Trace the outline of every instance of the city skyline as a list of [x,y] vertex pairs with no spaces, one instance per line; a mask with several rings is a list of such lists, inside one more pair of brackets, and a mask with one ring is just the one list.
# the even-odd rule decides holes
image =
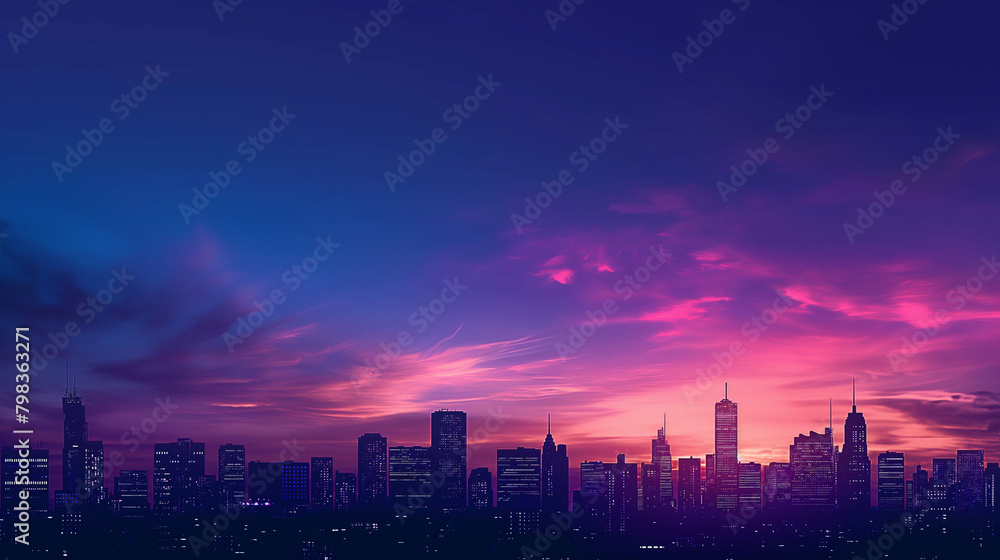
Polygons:
[[[398,488],[411,490],[428,479],[432,472],[442,472],[442,466],[449,457],[457,457],[464,461],[470,446],[477,449],[485,442],[472,440],[467,444],[455,448],[453,441],[464,440],[469,431],[465,418],[466,412],[442,409],[431,413],[428,418],[428,438],[422,442],[400,442],[389,437],[389,435],[376,432],[367,432],[357,437],[355,444],[359,450],[364,446],[367,451],[369,459],[363,459],[360,455],[356,455],[353,461],[347,461],[347,465],[353,467],[353,471],[345,469],[345,461],[336,457],[317,456],[303,452],[299,460],[304,469],[311,464],[310,472],[316,472],[315,461],[329,460],[330,475],[328,480],[330,485],[329,505],[333,505],[333,472],[354,474],[359,476],[357,500],[360,508],[379,509],[392,502],[394,493],[392,469],[394,452],[400,464],[415,465],[414,461],[426,461],[426,473],[420,478],[406,477]],[[152,455],[154,460],[150,469],[118,468],[115,457],[109,457],[102,440],[86,440],[88,421],[85,410],[85,405],[75,386],[70,390],[67,373],[66,393],[63,398],[64,408],[65,443],[63,450],[79,446],[79,441],[84,441],[81,458],[88,456],[88,448],[96,447],[93,453],[97,458],[98,464],[103,464],[103,487],[112,492],[116,489],[117,475],[121,473],[147,472],[151,482],[149,486],[151,502],[156,510],[157,499],[155,491],[157,478],[156,471],[156,460],[161,453],[167,454],[169,449],[175,449],[177,445],[198,446],[197,470],[204,474],[218,471],[220,481],[224,480],[221,461],[224,454],[236,452],[243,461],[248,473],[250,463],[269,464],[254,455],[247,453],[245,445],[228,443],[218,445],[219,462],[213,464],[205,459],[214,454],[205,450],[213,446],[204,442],[193,443],[198,437],[180,437],[174,442],[159,442],[153,443]],[[863,413],[858,411],[856,389],[852,382],[852,407],[846,418],[845,427],[860,426],[860,431],[852,437],[851,429],[845,430],[838,439],[835,432],[829,425],[825,427],[826,441],[833,441],[829,451],[831,460],[844,466],[834,466],[830,472],[831,493],[827,499],[832,501],[839,508],[849,510],[857,499],[851,496],[860,492],[860,496],[869,498],[869,508],[878,506],[884,489],[880,482],[883,456],[898,456],[903,479],[912,483],[920,467],[934,464],[936,469],[941,462],[949,459],[939,456],[923,463],[910,459],[903,463],[903,457],[909,454],[905,451],[869,451],[865,458],[876,457],[878,461],[872,461],[868,467],[859,471],[853,482],[854,487],[850,487],[851,481],[850,470],[859,468],[852,466],[851,455],[845,442],[849,437],[851,442],[865,442],[867,438],[867,430]],[[551,415],[547,415],[546,420],[547,433],[539,442],[527,441],[508,447],[497,446],[495,450],[506,449],[533,449],[539,452],[539,458],[549,456],[558,461],[559,456],[565,457],[567,475],[560,479],[568,482],[567,493],[581,490],[581,475],[580,464],[584,462],[601,462],[611,463],[615,461],[605,461],[603,457],[588,457],[574,462],[572,452],[566,444],[560,444],[557,451],[551,431]],[[469,475],[480,466],[489,469],[493,481],[497,480],[497,463],[495,459],[491,464],[488,459],[483,465],[483,454],[477,452],[475,456],[478,463],[468,463],[465,468],[466,473],[463,477],[461,497],[451,497],[452,502],[440,501],[444,495],[447,499],[447,484],[443,485],[444,490],[439,489],[434,492],[434,496],[421,496],[428,499],[434,498],[433,507],[437,509],[463,509],[465,505],[458,505],[459,500],[465,500],[468,496],[467,484]],[[822,441],[823,434],[809,429],[789,438],[794,444],[789,446],[790,452],[783,459],[769,460],[739,455],[736,443],[738,436],[734,434],[725,437],[736,453],[737,466],[741,469],[747,464],[764,465],[780,463],[788,463],[795,451],[795,443],[800,442],[811,445],[811,441]],[[67,486],[50,472],[48,476],[49,487],[50,507],[57,499],[53,490],[60,488],[65,492],[79,493],[81,488],[91,488],[82,492],[83,501],[96,500],[99,492],[94,486],[95,464],[88,469],[82,469],[85,474],[79,475],[78,484]],[[720,431],[718,422],[727,427],[726,431],[736,431],[737,409],[738,403],[729,400],[727,383],[724,398],[715,404],[716,416],[715,432]],[[657,500],[665,498],[668,502],[678,498],[680,479],[680,459],[688,459],[695,456],[682,454],[673,454],[673,460],[668,468],[672,474],[670,481],[671,494],[667,496],[658,496]],[[448,420],[456,428],[449,428],[454,435],[449,439],[445,435],[445,441],[444,452],[434,452],[442,443],[434,444],[435,426],[440,426],[443,419],[455,417],[465,429],[461,433],[456,431],[458,425]],[[719,478],[718,464],[714,459],[715,454],[708,454],[714,460],[711,471],[706,461],[703,465],[700,460],[703,485],[707,483],[714,500],[718,500]],[[732,503],[712,502],[711,507],[725,511],[738,509],[740,490],[739,481],[743,479],[742,471],[738,471],[735,483]],[[369,482],[363,482],[365,477],[361,476],[362,464],[371,463],[370,457],[382,455],[382,472],[374,471],[366,474]],[[656,438],[652,439],[654,450],[662,439],[665,450],[665,456],[671,457],[670,445],[665,442],[669,439],[665,434],[666,424],[666,414],[664,414],[664,425],[657,429]],[[617,460],[624,456],[641,465],[656,465],[654,452],[650,453],[648,461],[644,454],[632,455],[616,453]],[[75,468],[71,463],[63,462],[60,455],[52,454],[45,448],[46,463],[62,463],[62,471]],[[282,441],[282,458],[287,450],[293,449],[295,457],[299,456],[299,441]],[[383,496],[383,500],[374,502],[369,498],[361,498],[362,487],[370,487],[371,491]],[[249,495],[246,485],[248,475],[244,475],[244,488],[235,488],[224,491],[229,501],[228,492],[232,492],[236,495]],[[543,467],[540,475],[543,487],[548,487],[548,477],[559,475],[550,474],[551,467]],[[991,456],[983,449],[979,449],[980,462],[985,466]],[[870,482],[866,487],[858,488],[857,476],[866,476]],[[757,467],[762,481],[758,492],[763,496],[765,481],[764,470]],[[304,500],[311,505],[312,485],[311,481]],[[551,509],[552,505],[545,507],[544,500],[539,504],[540,510]],[[953,450],[952,454],[957,453],[960,460],[965,450]],[[501,425],[509,419],[494,416]],[[420,460],[412,454],[421,451]],[[657,490],[663,486],[657,477]],[[188,457],[191,451],[183,451],[184,457]],[[951,470],[958,471],[957,461]],[[831,422],[833,412],[831,400],[830,406]],[[638,483],[641,488],[644,481],[639,479]],[[397,502],[400,496],[408,496],[404,493],[397,495]],[[402,453],[407,453],[406,458],[402,459]],[[899,493],[905,492],[901,485]],[[419,474],[420,469],[411,472]],[[421,448],[420,443],[428,444]],[[306,475],[310,481],[313,476]],[[453,504],[449,506],[441,505],[447,503]],[[671,505],[672,509],[679,506]],[[716,481],[713,487],[712,479]],[[720,413],[720,406],[724,412]],[[303,451],[309,447],[302,447]],[[699,492],[706,492],[704,488]],[[707,499],[708,495],[702,496]]]

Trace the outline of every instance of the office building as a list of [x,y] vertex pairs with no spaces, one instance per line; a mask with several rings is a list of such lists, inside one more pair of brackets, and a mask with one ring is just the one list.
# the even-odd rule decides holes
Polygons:
[[832,428],[827,427],[822,434],[811,431],[808,435],[801,434],[794,439],[794,444],[790,446],[790,462],[792,474],[791,487],[792,507],[827,510],[836,506],[836,470]]
[[878,470],[877,493],[879,509],[892,511],[905,509],[905,486],[904,481],[905,475],[904,454],[895,452],[885,452],[878,455]]
[[651,506],[646,509],[673,508],[673,484],[672,461],[670,446],[665,436],[666,430],[666,414],[664,414],[662,427],[657,432],[657,437],[651,441],[652,449],[651,462],[659,471],[658,479],[660,486],[657,494],[658,500],[643,500]]
[[441,410],[431,413],[431,449],[432,471],[443,477],[441,484],[434,494],[433,501],[437,508],[443,510],[456,510],[465,508],[467,491],[467,416],[464,411]]
[[468,504],[469,510],[478,511],[484,511],[492,509],[493,493],[492,476],[489,469],[484,467],[472,469],[469,478],[468,486],[469,490]]
[[955,491],[956,509],[963,511],[970,511],[982,509],[985,503],[984,460],[984,450],[961,450],[957,451],[956,470],[956,484]]
[[334,506],[334,466],[332,457],[312,457],[310,462],[311,468],[310,508],[320,510],[331,510]]
[[551,432],[551,422],[549,418],[548,431],[542,447],[542,512],[546,515],[558,512],[568,511],[570,494],[569,473],[569,461],[566,444],[556,445]]
[[778,462],[771,462],[764,470],[763,507],[769,510],[779,510],[791,506],[792,501],[791,496],[791,487],[792,473],[790,463]]
[[701,461],[699,458],[691,457],[689,458],[679,458],[678,463],[677,506],[678,511],[688,513],[696,511],[702,507],[701,492],[702,488],[701,473]]
[[385,507],[388,488],[387,465],[387,441],[385,437],[377,433],[366,433],[358,438],[358,507],[365,510],[377,510]]
[[241,504],[246,500],[246,459],[245,446],[227,443],[219,446],[218,455],[218,480],[223,486],[226,505]]
[[714,492],[716,507],[721,510],[731,511],[736,509],[738,496],[738,405],[728,399],[728,384],[726,384],[726,397],[715,405],[715,415]]
[[761,464],[753,462],[742,462],[738,464],[738,508],[742,515],[746,515],[752,512],[759,512],[762,508],[762,468]]
[[357,481],[355,473],[342,473],[338,471],[335,474],[335,509],[345,511],[351,511],[357,509]]
[[857,412],[856,393],[852,390],[852,412],[848,414],[845,424],[843,451],[839,454],[837,472],[838,506],[842,509],[857,513],[867,512],[871,507],[871,462],[868,454],[866,422],[862,413]]

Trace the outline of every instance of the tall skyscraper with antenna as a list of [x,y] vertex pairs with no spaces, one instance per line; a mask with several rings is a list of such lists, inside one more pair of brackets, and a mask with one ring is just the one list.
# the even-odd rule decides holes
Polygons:
[[868,454],[866,422],[862,413],[857,412],[856,397],[856,385],[852,379],[852,411],[848,415],[845,422],[844,445],[839,457],[838,470],[838,506],[843,509],[856,512],[865,512],[871,508],[871,462]]
[[543,444],[541,457],[542,467],[542,512],[546,515],[559,512],[568,511],[569,505],[569,462],[566,444],[556,445],[551,432],[551,415],[548,416],[548,432]]
[[672,472],[672,458],[669,444],[666,439],[666,415],[664,412],[663,421],[663,427],[658,430],[656,439],[652,439],[652,463],[659,472],[659,504],[652,504],[654,509],[658,507],[672,507],[673,495]]
[[738,426],[737,422],[738,410],[737,404],[728,399],[728,384],[725,386],[725,398],[715,404],[715,475],[716,507],[721,510],[733,510],[737,509],[738,493]]
[[84,453],[88,440],[88,424],[86,420],[85,407],[82,403],[82,398],[78,395],[75,381],[70,393],[68,365],[67,363],[66,378],[66,392],[62,400],[62,405],[64,416],[64,442],[62,460],[62,490],[68,492],[77,493],[79,483],[85,479],[85,472]]

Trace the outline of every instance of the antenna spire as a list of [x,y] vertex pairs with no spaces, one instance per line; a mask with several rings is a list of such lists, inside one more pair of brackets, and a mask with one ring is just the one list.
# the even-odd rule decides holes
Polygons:
[[728,383],[725,383],[725,399],[728,400]]
[[65,386],[66,394],[68,397],[70,393],[69,388],[69,376],[68,365],[68,361],[67,359],[66,366],[66,371]]
[[832,432],[832,398],[830,398],[829,411],[829,416],[830,420],[829,421],[829,425]]
[[550,413],[546,416],[548,416],[548,433],[551,434],[551,415]]
[[852,412],[857,412],[856,407],[856,382],[855,378],[852,378]]
[[663,417],[663,428],[664,436],[666,433],[666,415],[664,412]]

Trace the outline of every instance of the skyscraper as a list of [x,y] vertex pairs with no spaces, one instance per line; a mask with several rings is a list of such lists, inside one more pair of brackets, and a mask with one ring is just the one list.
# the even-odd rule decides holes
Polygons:
[[925,507],[927,503],[927,492],[929,488],[929,480],[928,472],[918,464],[912,478],[913,494],[908,504],[908,508],[912,510],[921,509]]
[[541,504],[541,452],[537,449],[519,447],[515,449],[497,449],[497,508],[504,512],[509,524],[507,534],[526,534],[539,528]]
[[678,459],[678,476],[677,507],[678,511],[686,513],[696,511],[702,507],[701,500],[701,462],[700,458],[691,457]]
[[387,485],[387,439],[377,433],[366,433],[358,438],[358,508],[369,510],[380,509],[386,507]]
[[728,384],[726,384],[726,397],[715,405],[715,448],[714,459],[716,508],[723,510],[735,510],[737,506],[738,490],[738,434],[737,423],[738,409],[737,404],[728,399]]
[[[839,507],[854,512],[864,512],[869,510],[871,506],[871,463],[868,454],[866,422],[862,413],[857,412],[856,399],[852,399],[852,412],[848,414],[845,424],[843,449],[839,456],[837,473],[838,503]],[[852,390],[852,397],[856,394]]]
[[625,534],[630,520],[634,518],[638,509],[638,467],[636,463],[625,463],[625,454],[618,454],[616,462],[610,470],[608,498],[608,531],[614,534]]
[[984,475],[984,485],[985,489],[984,504],[987,511],[994,513],[1000,510],[1000,463],[988,463]]
[[955,494],[957,510],[969,511],[982,508],[985,502],[984,463],[984,450],[961,450],[957,451],[956,472],[956,489]]
[[432,471],[443,477],[443,482],[434,494],[434,501],[438,508],[445,510],[464,509],[467,492],[467,416],[465,412],[459,411],[439,410],[431,414],[431,449]]
[[127,519],[136,519],[145,517],[150,510],[148,470],[123,470],[114,478],[116,499],[120,502],[121,516]]
[[903,510],[905,506],[905,477],[904,454],[896,452],[885,452],[878,455],[878,509],[883,510]]
[[395,446],[388,448],[388,488],[391,505],[397,512],[424,507],[434,491],[431,481],[432,473],[431,449],[427,447],[415,446]]
[[762,510],[762,473],[761,464],[753,462],[742,462],[738,464],[738,482],[739,486],[738,501],[738,509],[743,514],[750,512],[756,512]]
[[926,494],[931,510],[938,511],[946,511],[953,510],[955,506],[955,489],[957,478],[956,458],[934,458],[932,462],[931,478]]
[[250,461],[247,468],[248,472],[248,503],[257,507],[263,506],[278,507],[282,497],[281,482],[284,466],[283,462],[272,462]]
[[569,462],[566,444],[556,445],[551,432],[551,423],[549,418],[548,431],[542,449],[542,510],[545,515],[558,512],[567,511],[569,507]]
[[280,495],[279,504],[283,512],[294,513],[306,509],[309,505],[309,474],[310,464],[305,462],[296,462],[287,460],[282,463],[280,482]]
[[244,446],[227,443],[219,446],[218,455],[218,481],[223,485],[226,505],[241,504],[246,500],[246,459]]
[[479,511],[483,511],[492,509],[493,495],[493,488],[491,474],[487,467],[474,468],[470,474],[468,487],[469,491],[468,505],[470,510]]
[[663,427],[658,430],[656,439],[652,440],[652,457],[651,461],[659,470],[658,478],[659,482],[658,500],[648,502],[655,507],[647,509],[655,509],[659,507],[672,507],[673,500],[672,461],[670,446],[666,439],[666,414],[664,414]]
[[201,442],[194,442],[186,438],[179,438],[175,443],[154,443],[153,488],[153,513],[184,513],[195,509],[197,498],[196,480],[205,475],[205,444]]
[[833,508],[836,504],[835,471],[835,454],[832,429],[828,427],[823,434],[810,431],[809,435],[801,434],[794,439],[794,444],[790,446],[790,462],[792,474],[791,487],[792,506],[797,507],[826,509]]
[[771,462],[764,470],[763,507],[770,510],[779,510],[787,507],[791,505],[791,485],[792,475],[790,463],[778,462]]
[[76,494],[80,492],[80,486],[85,486],[84,461],[84,447],[88,440],[88,424],[86,420],[85,407],[82,403],[82,398],[77,395],[75,383],[71,394],[68,383],[68,371],[66,392],[62,400],[62,405],[64,416],[64,439],[62,459],[62,491]]
[[77,492],[83,503],[92,504],[104,503],[106,495],[104,483],[104,446],[102,441],[92,441],[86,441],[83,446],[82,461],[84,478],[78,484]]
[[355,473],[342,473],[338,471],[335,474],[335,509],[350,511],[357,508],[357,481]]
[[497,449],[497,505],[499,509],[521,511],[540,511],[541,505],[541,455],[538,449],[519,447],[515,449]]
[[311,457],[311,479],[310,508],[315,509],[328,510],[333,509],[334,503],[334,478],[333,457]]

